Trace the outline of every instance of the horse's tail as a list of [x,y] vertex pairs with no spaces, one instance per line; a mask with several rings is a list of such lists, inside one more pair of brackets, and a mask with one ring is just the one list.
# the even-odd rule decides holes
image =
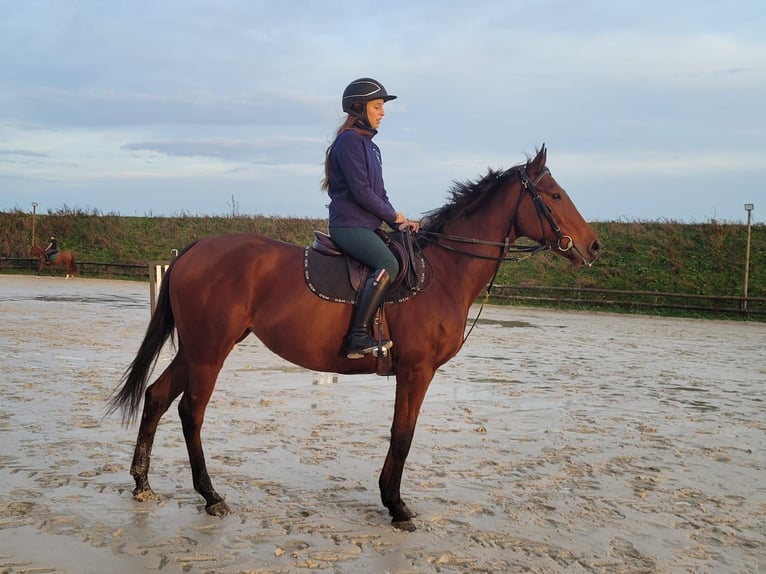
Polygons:
[[108,402],[107,415],[122,409],[122,419],[124,425],[134,422],[137,417],[139,406],[147,384],[148,379],[155,366],[163,346],[173,335],[175,327],[175,321],[170,301],[170,288],[172,271],[175,263],[193,244],[185,248],[182,252],[170,265],[164,274],[155,310],[148,325],[146,333],[136,356],[123,375],[120,381],[121,387],[115,390]]
[[74,254],[72,253],[70,261],[70,270],[69,272],[74,276],[79,276],[80,271],[77,264],[75,260]]

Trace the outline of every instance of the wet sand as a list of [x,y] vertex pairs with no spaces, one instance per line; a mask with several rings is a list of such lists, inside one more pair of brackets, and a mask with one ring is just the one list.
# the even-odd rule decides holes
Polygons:
[[0,276],[0,573],[102,572],[281,573],[295,572],[464,573],[511,572],[562,573],[766,572],[766,324],[680,319],[488,306],[461,353],[437,373],[425,401],[402,484],[405,501],[418,515],[414,534],[393,530],[378,495],[377,478],[386,452],[393,405],[394,380],[370,375],[329,377],[294,367],[271,354],[252,336],[230,355],[209,406],[203,436],[211,478],[234,512],[224,519],[208,516],[194,488],[175,407],[161,421],[149,474],[158,501],[134,502],[129,468],[137,428],[123,429],[117,416],[103,418],[105,401],[136,352],[149,318],[149,285],[126,281]]

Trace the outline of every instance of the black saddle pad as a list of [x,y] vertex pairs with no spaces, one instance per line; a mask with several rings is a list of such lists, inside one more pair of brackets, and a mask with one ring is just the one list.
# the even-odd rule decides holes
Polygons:
[[[323,299],[339,303],[354,304],[356,299],[356,293],[360,283],[357,277],[352,283],[349,271],[349,262],[346,256],[330,255],[323,254],[309,246],[305,248],[304,263],[304,272],[307,285],[312,292]],[[422,291],[426,281],[425,274],[425,260],[421,252],[416,252],[404,265],[401,261],[401,253],[395,252],[400,261],[402,272],[386,295],[385,302],[389,304],[401,303],[410,299]],[[366,278],[372,270],[368,268],[361,268],[356,274],[362,277]],[[353,262],[358,266],[363,267],[357,262]]]

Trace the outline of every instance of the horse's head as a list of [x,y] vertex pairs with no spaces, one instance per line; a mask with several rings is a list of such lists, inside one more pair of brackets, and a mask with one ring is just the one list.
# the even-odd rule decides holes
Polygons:
[[576,266],[591,265],[599,255],[601,244],[595,233],[581,215],[565,191],[555,180],[546,166],[547,151],[544,144],[535,158],[527,163],[521,175],[522,195],[520,199],[516,220],[516,229],[518,234],[550,246],[551,250],[567,258]]
[[43,256],[44,256],[45,252],[44,251],[41,247],[37,246],[33,246],[30,251],[30,257],[35,258],[39,258]]

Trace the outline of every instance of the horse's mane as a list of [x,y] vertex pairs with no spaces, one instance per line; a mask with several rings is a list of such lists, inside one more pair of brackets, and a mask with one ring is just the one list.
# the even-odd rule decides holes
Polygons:
[[422,230],[433,232],[441,232],[447,224],[461,217],[472,213],[499,189],[503,188],[513,179],[519,178],[527,166],[529,162],[517,165],[503,171],[489,170],[487,174],[477,181],[455,181],[449,192],[450,201],[443,206],[428,212],[424,216]]

